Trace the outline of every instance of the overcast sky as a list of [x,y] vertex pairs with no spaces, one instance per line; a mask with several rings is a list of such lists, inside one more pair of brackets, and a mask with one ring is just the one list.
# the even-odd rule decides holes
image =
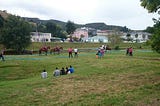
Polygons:
[[155,13],[156,14],[150,13],[148,13],[147,10],[140,6],[140,0],[0,0],[0,10],[7,10],[7,12],[12,14],[15,15],[26,17],[32,17],[46,20],[50,19],[54,19],[66,22],[69,20],[75,22],[73,23],[82,24],[98,22],[103,22],[108,25],[111,25],[126,26],[131,29],[136,30],[142,30],[146,28],[147,26],[151,26],[154,24],[151,18],[155,18],[159,16]]

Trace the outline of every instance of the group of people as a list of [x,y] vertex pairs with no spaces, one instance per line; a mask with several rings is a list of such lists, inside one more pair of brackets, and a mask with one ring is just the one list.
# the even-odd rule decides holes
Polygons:
[[[56,68],[53,72],[53,76],[57,77],[57,76],[70,74],[73,73],[74,73],[74,69],[70,64],[69,69],[67,66],[66,68],[62,67],[61,71],[57,66]],[[48,75],[46,74],[48,74],[45,69],[44,69],[42,73],[41,74],[42,79],[43,78],[47,78]]]
[[126,51],[126,55],[133,56],[133,48],[131,47],[129,48],[127,48]]
[[96,58],[102,58],[104,56],[105,52],[105,46],[103,45],[99,47],[98,50],[96,54]]
[[74,49],[70,47],[69,49],[68,47],[68,50],[69,58],[73,58],[72,52],[73,53],[74,51],[74,57],[77,58],[78,58],[78,50],[79,49],[75,48]]

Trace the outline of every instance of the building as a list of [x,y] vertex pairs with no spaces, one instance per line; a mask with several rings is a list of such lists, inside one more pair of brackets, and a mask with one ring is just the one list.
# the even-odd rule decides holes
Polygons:
[[148,39],[149,41],[149,39],[151,35],[150,33],[139,31],[134,31],[128,34],[130,34],[129,38],[128,36],[127,38],[127,33],[126,33],[120,38],[124,39],[124,42],[128,42],[127,40],[128,38],[132,41],[129,42],[134,42],[141,43],[146,42]]
[[96,43],[108,43],[108,37],[104,36],[92,36],[94,37],[84,38],[82,40],[83,42],[87,42]]
[[47,33],[37,32],[31,32],[31,41],[34,42],[51,42],[51,33]]
[[122,32],[113,30],[97,30],[97,35],[100,36],[104,36],[117,35],[122,35]]
[[51,37],[50,41],[51,39],[51,42],[63,42],[62,39],[62,38],[55,37]]
[[91,37],[98,35],[97,34],[97,30],[93,28],[88,28],[88,36]]
[[88,38],[88,30],[85,28],[77,28],[73,34],[72,37],[79,38],[77,39],[84,38]]

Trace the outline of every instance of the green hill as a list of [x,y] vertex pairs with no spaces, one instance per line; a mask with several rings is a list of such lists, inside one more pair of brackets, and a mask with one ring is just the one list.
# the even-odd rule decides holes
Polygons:
[[84,27],[89,27],[101,30],[113,30],[126,32],[130,30],[129,28],[128,30],[128,28],[124,26],[125,27],[113,25],[107,25],[104,23],[89,23],[84,25],[86,26]]
[[[93,28],[99,30],[111,30],[122,31],[126,32],[131,29],[128,29],[128,28],[124,26],[125,27],[112,25],[107,25],[104,23],[88,23],[83,25],[81,24],[77,24],[75,23],[76,28],[83,27],[88,27]],[[66,22],[61,21],[52,19],[48,20],[41,20],[37,18],[31,18],[25,17],[25,19],[31,22],[40,23],[45,25],[47,22],[52,22],[62,27],[62,29],[65,29]]]

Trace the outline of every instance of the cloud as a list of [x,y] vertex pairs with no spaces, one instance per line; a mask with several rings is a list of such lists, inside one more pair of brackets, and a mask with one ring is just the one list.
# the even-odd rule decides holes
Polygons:
[[65,21],[65,22],[69,20],[76,22],[74,23],[84,24],[94,22],[103,22],[107,24],[113,25],[126,26],[132,29],[144,29],[148,26],[153,24],[152,18],[156,15],[150,14],[148,14],[148,12],[140,6],[140,1],[138,0],[1,0],[0,7],[1,10],[6,10],[10,13],[17,15],[28,17],[34,17],[42,19],[54,19],[58,20]]

